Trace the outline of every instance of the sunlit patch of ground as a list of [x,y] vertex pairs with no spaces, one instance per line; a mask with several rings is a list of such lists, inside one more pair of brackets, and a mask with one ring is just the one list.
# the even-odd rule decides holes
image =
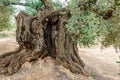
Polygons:
[[101,49],[100,46],[96,46],[98,47],[86,48],[79,48],[79,51],[80,55],[84,61],[86,65],[85,69],[86,67],[86,69],[92,76],[95,80],[120,80],[120,75],[117,74],[120,73],[120,66],[115,62],[120,60],[119,59],[120,53],[116,53],[114,48],[112,47]]

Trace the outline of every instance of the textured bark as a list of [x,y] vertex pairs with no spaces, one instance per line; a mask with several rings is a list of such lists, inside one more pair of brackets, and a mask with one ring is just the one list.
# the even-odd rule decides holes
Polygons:
[[50,56],[56,59],[57,61],[58,62],[65,67],[65,68],[70,69],[71,72],[82,74],[86,76],[88,76],[84,69],[84,64],[79,55],[78,54],[77,44],[73,42],[70,38],[66,33],[66,31],[65,24],[66,24],[68,19],[70,16],[70,15],[69,11],[65,10],[58,11],[48,10],[47,9],[37,13],[39,14],[35,17],[32,17],[21,11],[16,17],[17,26],[16,35],[16,39],[19,45],[19,49],[16,51],[7,53],[0,56],[0,74],[6,74],[10,75],[14,73],[20,68],[23,63],[27,61],[31,61],[35,60],[40,57],[42,59],[49,55]]

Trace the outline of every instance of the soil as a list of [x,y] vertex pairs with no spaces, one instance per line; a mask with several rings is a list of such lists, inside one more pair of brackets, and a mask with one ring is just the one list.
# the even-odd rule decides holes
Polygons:
[[[85,63],[86,64],[85,69],[89,72],[91,76],[90,77],[86,77],[79,74],[74,74],[70,72],[70,71],[66,69],[62,66],[58,64],[57,63],[53,58],[49,57],[49,56],[42,60],[39,58],[38,60],[31,62],[27,62],[23,64],[21,69],[16,73],[10,76],[4,75],[0,75],[0,80],[120,80],[120,75],[118,75],[120,67],[119,66],[119,65],[115,62],[119,60],[119,55],[120,53],[116,53],[114,49],[111,47],[100,50],[100,46],[95,46],[91,48],[80,48],[79,46],[79,55],[81,56]],[[4,53],[5,52],[11,51],[15,50],[18,46],[16,40],[15,42],[15,37],[9,37],[7,38],[0,38],[0,55]]]
[[120,53],[116,53],[115,49],[112,47],[101,49],[100,46],[95,46],[91,48],[79,48],[79,51],[80,55],[85,63],[86,65],[85,67],[86,69],[91,75],[95,80],[120,80],[120,75],[118,75],[120,72],[120,67],[118,63],[115,62],[119,61],[119,59]]

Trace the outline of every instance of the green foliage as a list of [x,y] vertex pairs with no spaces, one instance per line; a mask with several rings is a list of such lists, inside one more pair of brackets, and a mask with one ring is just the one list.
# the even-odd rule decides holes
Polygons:
[[[100,38],[101,39],[103,40],[102,43],[105,47],[107,47],[111,45],[113,45],[115,48],[117,52],[120,48],[120,6],[116,6],[114,8],[115,3],[115,0],[99,0],[99,1],[95,6],[94,2],[93,4],[94,0],[91,0],[91,2],[90,4],[92,8],[88,7],[90,6],[84,6],[88,9],[84,10],[81,10],[80,7],[76,6],[79,4],[77,3],[81,3],[83,4],[87,2],[89,0],[71,0],[71,1],[68,7],[69,8],[72,15],[68,22],[66,26],[67,28],[67,33],[69,34],[73,41],[78,42],[83,45],[86,46],[90,46],[90,45],[95,43],[96,39]],[[104,13],[103,16],[108,10],[115,9],[113,14],[112,17],[107,20],[104,20],[101,15],[96,14],[96,12],[92,11],[92,9],[97,10],[101,13]],[[115,8],[116,7],[116,10]]]
[[36,12],[43,7],[43,4],[39,1],[41,0],[25,0],[27,4],[28,2],[30,5],[26,7],[25,8],[25,12],[33,16],[34,16],[38,13]]
[[34,16],[38,13],[37,12],[34,8],[28,7],[26,7],[24,11],[30,15]]
[[11,25],[9,21],[10,18],[13,11],[13,9],[10,5],[9,7],[7,6],[0,6],[0,31],[2,31],[8,29],[9,30],[11,26]]
[[54,10],[58,10],[62,9],[62,4],[58,1],[54,2],[53,1],[52,5],[54,9]]
[[95,43],[96,37],[97,39],[100,35],[100,31],[103,30],[102,20],[100,16],[97,15],[89,10],[83,11],[84,10],[80,10],[80,8],[75,8],[76,6],[76,2],[72,2],[70,7],[72,16],[69,20],[67,26],[66,24],[68,34],[70,35],[73,41],[78,42],[83,45],[85,46],[89,46]]
[[3,5],[1,6],[5,5],[4,6],[10,4],[9,3],[9,0],[0,0],[0,5]]
[[20,0],[0,0],[0,5],[5,6],[11,6],[11,3],[15,3],[19,4]]
[[10,6],[11,2],[15,2],[14,3],[19,1],[17,0],[0,0],[0,31],[7,30],[12,30],[10,29],[14,27],[12,26],[11,21],[11,17],[14,12],[14,8],[15,9],[11,4]]
[[[12,26],[10,20],[12,13],[13,15],[14,9],[13,7],[15,6],[11,6],[13,2],[14,3],[19,5],[19,3],[24,3],[17,0],[0,0],[0,31],[6,30],[10,30],[13,26],[13,24]],[[30,4],[26,7],[25,8],[25,12],[33,16],[35,16],[37,14],[37,10],[38,10],[43,6],[41,2],[38,0],[25,0],[25,3]]]
[[99,0],[98,4],[94,6],[94,8],[100,11],[103,11],[104,12],[111,8],[114,4],[114,0]]
[[107,28],[107,32],[103,41],[103,45],[106,47],[111,46],[109,45],[113,45],[117,52],[118,50],[119,52],[120,46],[120,7],[119,7],[114,11],[113,16],[112,18],[106,21],[106,25],[109,26]]

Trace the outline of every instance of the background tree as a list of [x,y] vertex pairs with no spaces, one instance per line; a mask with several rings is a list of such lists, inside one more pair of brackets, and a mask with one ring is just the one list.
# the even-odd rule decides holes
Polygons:
[[0,31],[7,30],[5,29],[10,29],[11,25],[10,27],[10,23],[9,20],[13,11],[13,10],[12,6],[8,6],[10,7],[4,5],[4,4],[1,3],[0,6]]
[[26,9],[24,11],[30,15],[34,16],[38,13],[36,12],[43,7],[42,3],[38,0],[21,0],[23,1],[19,0],[0,0],[0,24],[1,22],[0,27],[0,31],[6,30],[10,30],[11,27],[13,27],[11,23],[11,19],[13,16],[11,15],[15,14],[16,10],[16,9],[19,10],[19,9],[16,8],[16,4],[18,6],[22,6]]

